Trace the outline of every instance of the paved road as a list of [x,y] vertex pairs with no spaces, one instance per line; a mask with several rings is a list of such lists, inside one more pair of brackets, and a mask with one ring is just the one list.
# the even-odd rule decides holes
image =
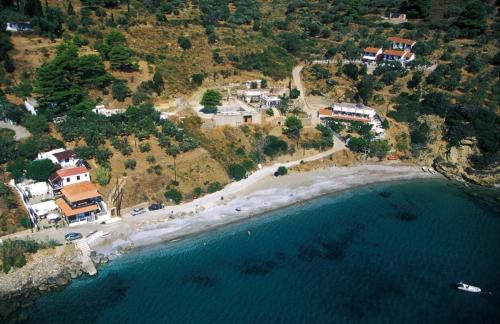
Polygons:
[[31,136],[30,132],[25,128],[21,126],[17,125],[12,125],[3,121],[0,121],[0,128],[5,128],[13,130],[15,133],[14,140],[18,141],[22,139],[27,138]]

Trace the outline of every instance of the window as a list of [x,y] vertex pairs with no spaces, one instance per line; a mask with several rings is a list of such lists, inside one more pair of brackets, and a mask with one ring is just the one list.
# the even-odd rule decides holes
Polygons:
[[69,162],[69,158],[67,158],[66,157],[65,162]]
[[77,179],[78,180],[80,180],[80,176],[78,174]]
[[70,182],[70,177],[68,177],[67,179],[66,177],[66,182]]

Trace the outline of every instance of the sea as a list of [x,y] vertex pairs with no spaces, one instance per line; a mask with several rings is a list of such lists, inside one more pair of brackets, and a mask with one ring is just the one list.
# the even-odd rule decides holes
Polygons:
[[[434,179],[380,184],[326,196],[180,241],[136,250],[99,269],[97,277],[78,279],[62,290],[45,294],[36,300],[35,305],[23,310],[26,323],[319,323],[500,323],[500,215],[498,206],[484,201],[465,192],[462,187],[447,181]],[[462,281],[482,288],[485,293],[474,294],[457,290],[453,284]]]

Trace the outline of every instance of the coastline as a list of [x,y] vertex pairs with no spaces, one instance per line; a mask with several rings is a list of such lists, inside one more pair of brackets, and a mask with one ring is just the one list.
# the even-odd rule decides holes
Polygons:
[[[297,204],[302,204],[309,200],[375,184],[418,179],[446,179],[439,174],[424,173],[419,166],[398,164],[359,164],[354,166],[344,167],[331,167],[303,172],[294,171],[284,176],[276,177],[270,171],[275,171],[275,166],[265,168],[256,172],[246,179],[230,184],[220,191],[206,195],[193,201],[175,206],[168,206],[161,210],[147,212],[138,216],[124,214],[121,221],[105,225],[95,225],[73,229],[85,235],[87,231],[99,229],[113,234],[106,238],[97,237],[89,242],[90,249],[96,252],[91,260],[95,265],[102,264],[134,250],[164,243],[186,239],[248,220],[265,216],[264,214]],[[10,283],[0,285],[0,292],[6,305],[0,305],[0,318],[5,318],[14,313],[16,309],[30,306],[33,300],[42,292],[65,286],[85,272],[80,261],[76,259],[77,253],[71,253],[61,262],[57,262],[58,266],[56,270],[47,267],[42,263],[21,268],[9,273],[0,275],[16,280],[2,280]],[[38,232],[39,238],[52,236],[52,238],[65,234],[59,230],[48,233]],[[24,276],[15,275],[27,272]]]
[[230,188],[240,182],[233,183],[221,191],[203,197],[194,201],[176,206],[168,206],[163,210],[145,213],[139,216],[124,215],[123,221],[107,229],[113,232],[113,236],[105,240],[98,240],[91,245],[92,249],[109,257],[114,258],[133,249],[168,242],[180,240],[253,218],[259,217],[263,214],[320,197],[379,183],[417,179],[444,178],[437,174],[433,175],[422,172],[421,168],[413,165],[391,164],[361,164],[350,167],[331,167],[323,169],[305,172],[294,172],[285,176],[279,177],[268,175],[246,183],[235,188]]

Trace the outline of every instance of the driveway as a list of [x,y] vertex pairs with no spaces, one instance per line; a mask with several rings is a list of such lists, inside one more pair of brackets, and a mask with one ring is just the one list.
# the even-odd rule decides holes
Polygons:
[[12,125],[3,121],[0,121],[0,128],[5,128],[13,130],[15,133],[14,140],[18,141],[31,136],[30,132],[25,128],[19,125]]

